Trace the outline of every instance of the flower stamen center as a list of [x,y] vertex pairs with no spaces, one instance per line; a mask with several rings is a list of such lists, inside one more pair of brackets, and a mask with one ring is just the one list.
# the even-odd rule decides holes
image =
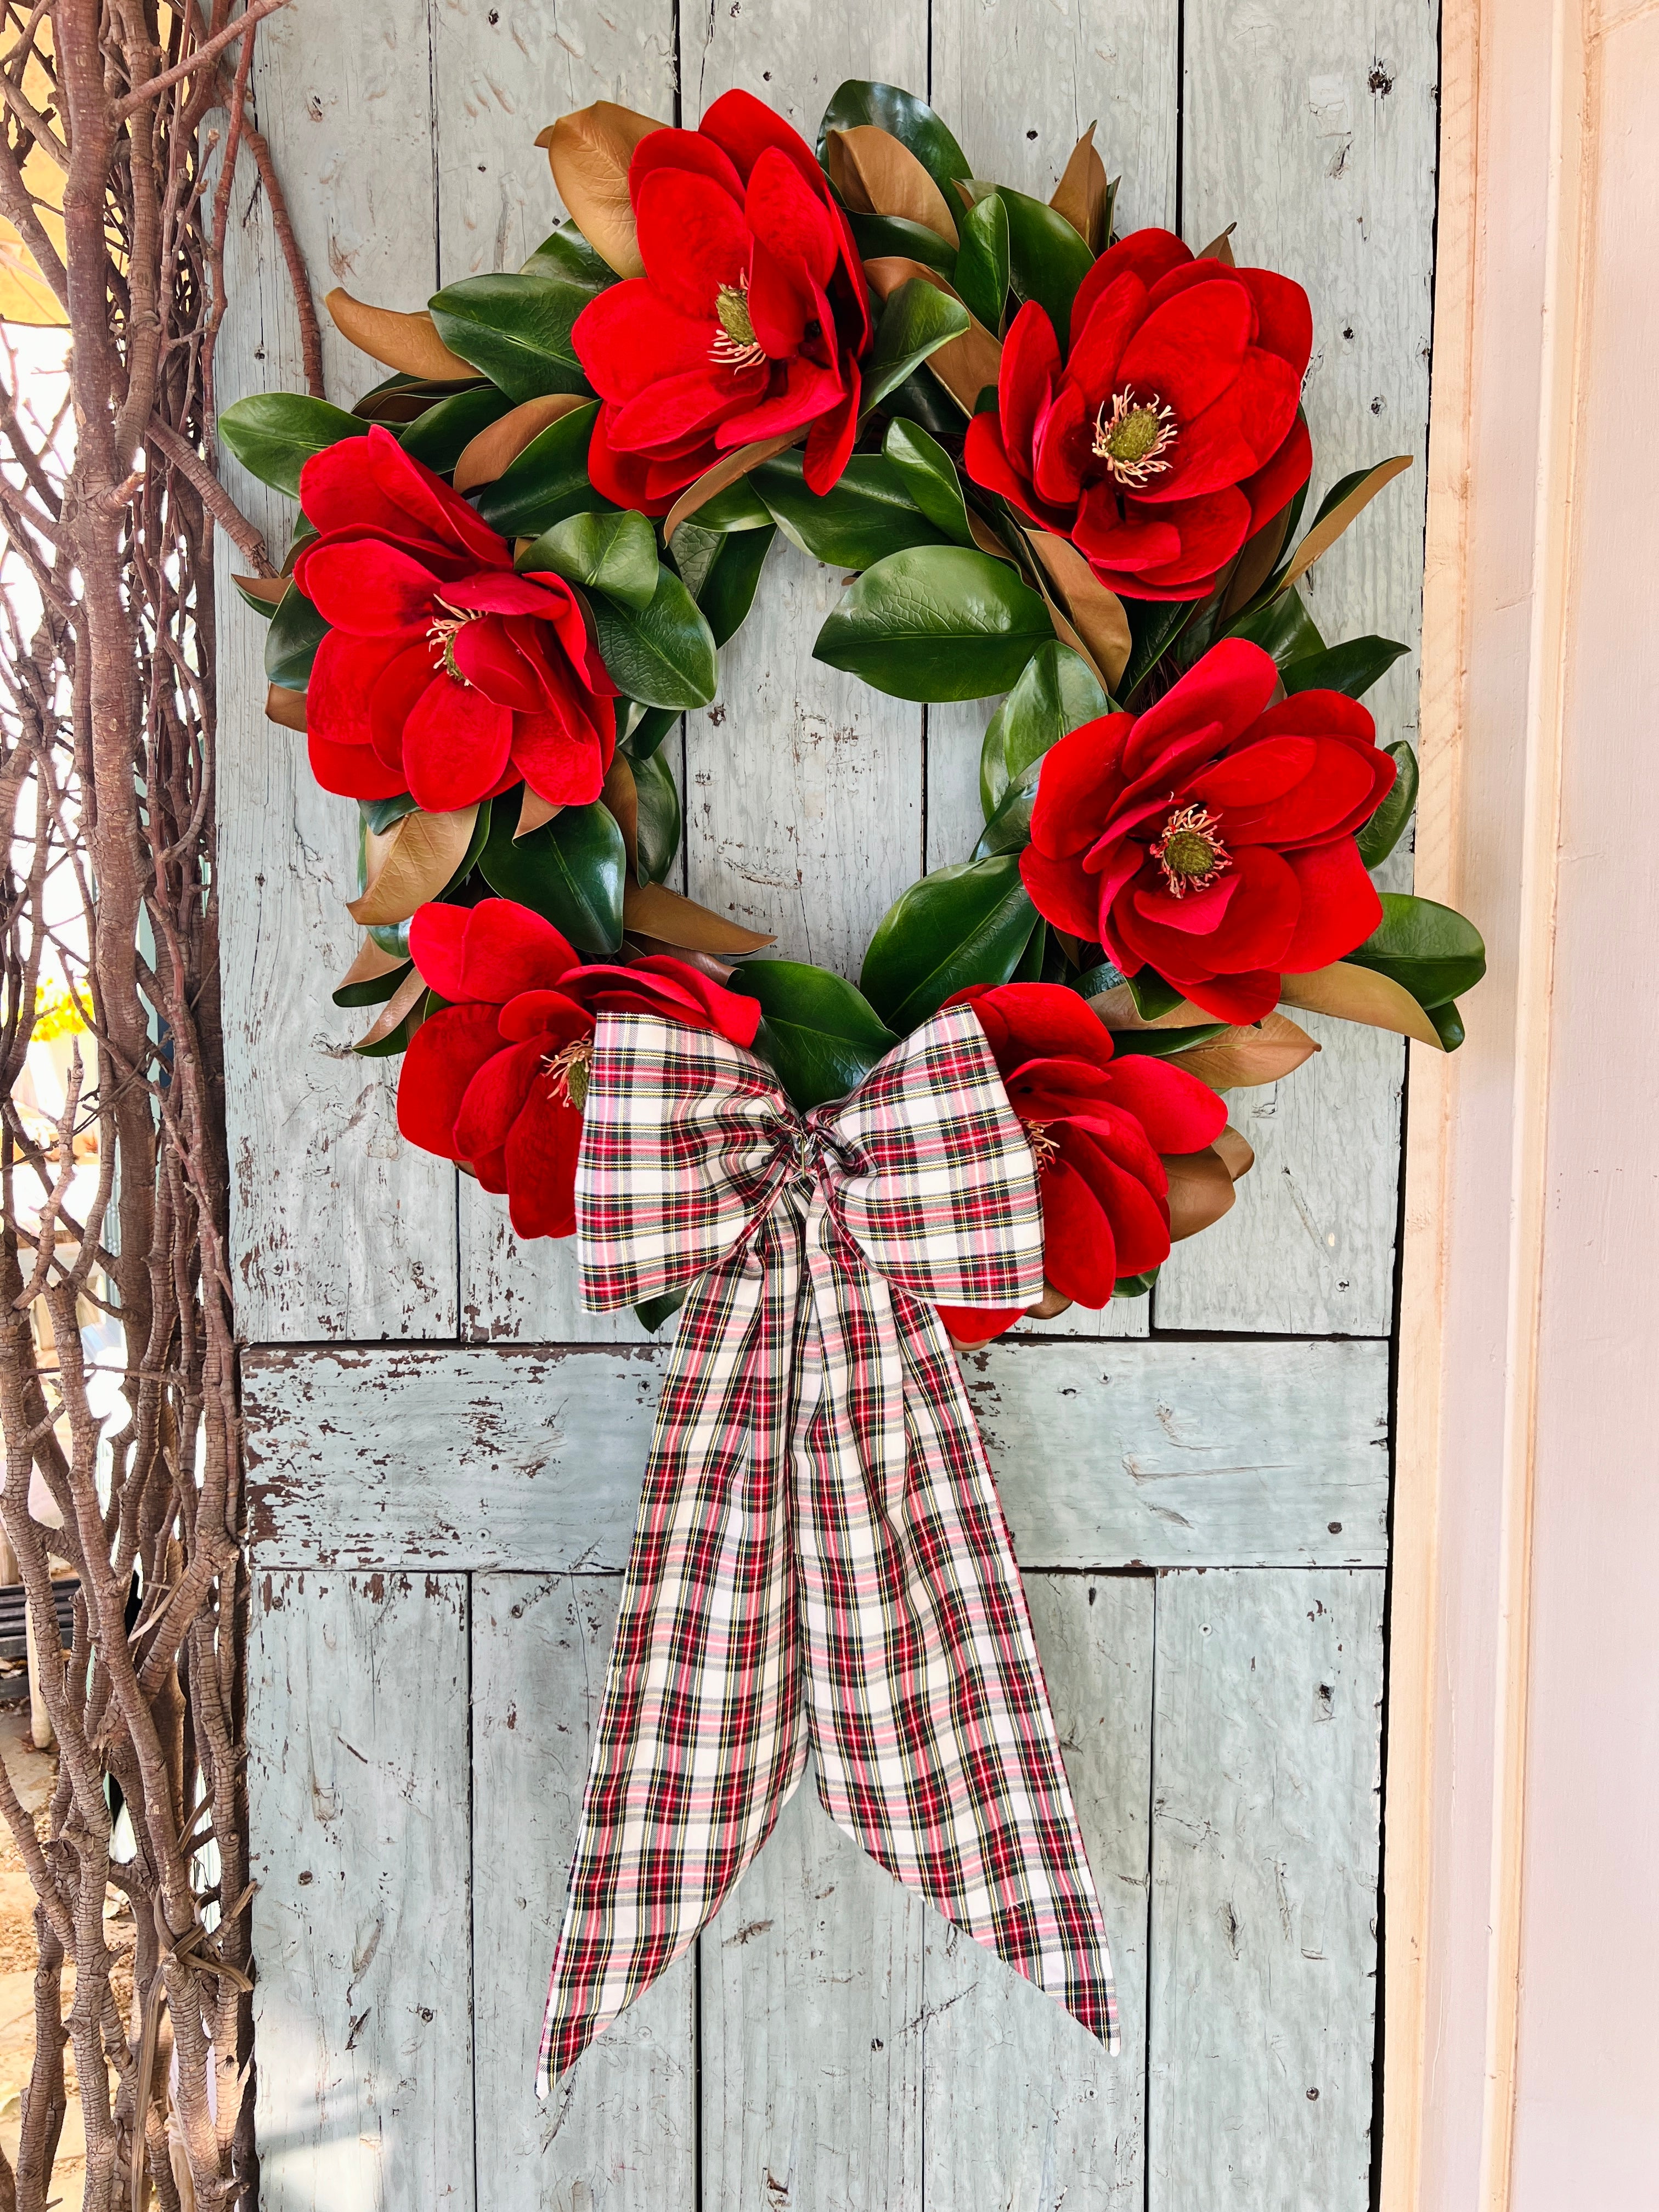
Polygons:
[[579,1111],[584,1109],[588,1090],[593,1048],[592,1038],[580,1038],[543,1060],[542,1066],[551,1079],[551,1094],[556,1102],[567,1103]]
[[1172,811],[1158,842],[1151,847],[1152,857],[1161,865],[1170,894],[1178,901],[1189,890],[1200,891],[1208,888],[1217,877],[1234,865],[1218,833],[1219,819],[1201,805],[1191,805]]
[[745,277],[738,286],[721,285],[717,291],[715,311],[720,328],[710,348],[710,360],[736,369],[758,365],[767,359],[764,349],[757,340],[749,307],[749,283]]
[[1058,1142],[1048,1134],[1048,1124],[1039,1121],[1023,1120],[1022,1126],[1039,1176],[1059,1157]]
[[446,611],[441,617],[435,617],[428,628],[428,641],[434,648],[437,665],[465,688],[473,688],[456,662],[453,647],[456,637],[467,623],[477,618],[479,611],[457,609],[440,599],[436,604]]
[[1175,441],[1178,429],[1173,409],[1153,394],[1150,400],[1138,402],[1132,386],[1127,386],[1099,408],[1091,448],[1117,483],[1134,487],[1173,465],[1164,456]]

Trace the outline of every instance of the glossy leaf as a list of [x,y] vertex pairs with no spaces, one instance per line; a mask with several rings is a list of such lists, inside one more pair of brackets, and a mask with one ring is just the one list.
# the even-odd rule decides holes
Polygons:
[[715,643],[708,624],[678,575],[659,563],[654,592],[647,605],[635,609],[596,598],[591,605],[600,650],[609,673],[625,695],[644,704],[680,709],[708,704],[714,696],[717,678]]
[[369,423],[319,398],[284,392],[264,392],[240,400],[222,411],[217,419],[218,434],[240,463],[260,481],[297,498],[301,468],[312,456],[345,438],[368,434]]
[[793,1103],[802,1110],[845,1097],[900,1040],[882,1022],[863,994],[849,982],[824,969],[791,961],[758,959],[741,964],[730,978],[730,988],[759,1000],[764,1014],[757,1047],[773,1065]]
[[874,124],[891,133],[922,162],[953,210],[958,203],[953,180],[971,175],[970,165],[950,130],[928,106],[902,88],[877,82],[848,80],[837,88],[826,108],[819,129],[817,150],[823,161],[828,132]]
[[681,837],[681,805],[672,773],[659,750],[653,750],[643,759],[631,758],[638,810],[635,832],[639,879],[642,882],[660,882],[669,872],[679,854]]
[[1346,956],[1350,962],[1391,977],[1427,1011],[1443,1005],[1474,987],[1486,972],[1484,943],[1472,923],[1452,908],[1408,894],[1382,893],[1382,922],[1364,944]]
[[573,515],[544,531],[514,562],[518,572],[527,574],[548,570],[635,610],[649,606],[657,588],[659,569],[654,531],[647,518],[630,511]]
[[867,415],[888,393],[901,385],[939,349],[969,331],[971,319],[961,301],[921,278],[910,278],[890,295],[881,313],[871,351],[863,367],[862,411]]
[[887,216],[848,210],[848,219],[861,259],[898,255],[920,261],[951,279],[958,257],[945,238],[926,225],[900,216]]
[[290,584],[270,621],[264,640],[264,668],[269,682],[295,690],[305,691],[318,646],[330,628],[311,602],[301,594],[296,585]]
[[1072,649],[1052,641],[1037,648],[1008,697],[991,717],[981,747],[980,799],[988,822],[1001,805],[1012,786],[1026,781],[1035,789],[1035,778],[1027,775],[1060,737],[1110,711],[1111,703],[1090,666]]
[[902,1034],[926,1019],[958,990],[975,983],[1005,983],[1012,976],[1030,939],[1037,916],[1021,882],[1018,855],[1003,854],[937,870],[908,888],[879,923],[865,956],[860,981],[865,994],[887,1024]]
[[588,387],[571,338],[572,325],[592,296],[586,289],[568,282],[497,272],[466,278],[438,292],[429,303],[434,322],[446,345],[486,375],[516,403],[549,393],[587,392]]
[[649,1334],[655,1334],[663,1323],[680,1310],[689,1294],[689,1286],[640,1302],[633,1310],[642,1328]]
[[883,444],[884,458],[896,472],[908,498],[947,539],[966,546],[974,541],[959,475],[950,455],[924,428],[906,420],[890,421]]
[[724,536],[693,595],[702,610],[717,647],[724,646],[740,627],[753,604],[763,565],[777,533],[775,526],[770,524],[764,531],[745,531]]
[[587,473],[587,453],[598,403],[592,403],[561,417],[539,434],[495,481],[481,489],[475,503],[483,520],[508,538],[536,534],[574,514],[604,509],[609,503],[592,489]]
[[1324,642],[1299,593],[1287,591],[1269,599],[1233,623],[1226,635],[1248,640],[1267,651],[1282,670],[1297,660],[1309,659],[1324,653]]
[[954,287],[972,313],[994,335],[1000,331],[1011,276],[1010,230],[1006,207],[999,193],[992,191],[958,216],[959,245],[953,278]]
[[934,702],[990,696],[1013,685],[1031,654],[1054,635],[1044,601],[1020,580],[1011,566],[975,549],[933,545],[891,555],[857,578],[820,630],[813,651],[826,664],[858,675],[893,696]]
[[1150,1056],[1161,1058],[1191,1050],[1218,1036],[1229,1025],[1219,1021],[1164,1029],[1115,1030],[1112,1032],[1115,1054],[1117,1057]]
[[437,402],[404,428],[398,439],[405,452],[439,474],[451,474],[462,453],[478,434],[511,410],[507,395],[489,384],[473,386]]
[[900,419],[916,423],[935,439],[961,435],[962,413],[939,383],[932,368],[924,367],[889,393],[883,402],[882,412],[890,419]]
[[1318,689],[1338,691],[1358,700],[1409,647],[1403,643],[1368,635],[1282,664],[1282,678],[1287,695]]
[[402,817],[416,810],[416,804],[411,793],[404,793],[380,799],[359,802],[359,811],[364,825],[371,835],[384,835]]
[[1449,1054],[1458,1048],[1465,1040],[1465,1029],[1460,1010],[1454,1001],[1447,1001],[1425,1010],[1437,1031],[1442,1048]]
[[1004,186],[998,190],[1006,212],[1009,235],[1010,280],[1014,294],[1023,301],[1035,301],[1045,309],[1063,347],[1066,342],[1073,299],[1095,259],[1088,246],[1065,217],[1042,202]]
[[550,920],[577,949],[592,955],[608,956],[620,948],[623,932],[623,902],[628,860],[621,828],[603,805],[564,807],[553,819],[520,840],[514,837],[520,811],[520,793],[514,789],[492,802],[489,833],[477,864],[487,883],[499,896],[518,901]]
[[804,480],[802,455],[796,450],[757,468],[750,481],[787,538],[811,556],[837,568],[864,570],[890,554],[915,546],[945,543],[945,538],[911,498],[904,477],[881,454],[854,454],[836,485],[822,495],[811,492]]
[[1415,808],[1419,787],[1419,771],[1415,754],[1408,743],[1401,739],[1385,748],[1397,768],[1396,781],[1370,818],[1358,833],[1357,843],[1360,856],[1368,870],[1380,866],[1399,842]]
[[1131,654],[1120,681],[1120,696],[1127,702],[1164,655],[1173,648],[1197,612],[1197,602],[1148,602],[1131,600],[1126,603],[1132,635]]
[[636,766],[652,758],[667,736],[679,726],[680,715],[678,710],[653,708],[642,708],[635,702],[618,701],[619,709],[626,708],[628,718],[625,734],[620,741],[621,748]]
[[684,565],[679,552],[680,539],[688,532],[697,530],[714,535],[772,527],[772,514],[753,489],[751,478],[745,475],[726,487],[697,508],[695,520],[684,523],[675,533],[672,550],[676,562],[684,574]]
[[540,245],[522,265],[520,273],[527,276],[568,283],[578,286],[592,296],[618,281],[616,273],[585,238],[574,221],[566,219]]

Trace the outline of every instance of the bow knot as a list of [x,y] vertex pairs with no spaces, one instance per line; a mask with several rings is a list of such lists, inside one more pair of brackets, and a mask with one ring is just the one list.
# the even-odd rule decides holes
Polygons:
[[1030,1303],[1042,1291],[1042,1217],[1034,1158],[974,1013],[947,1009],[894,1048],[849,1097],[799,1115],[762,1062],[723,1038],[638,1014],[602,1015],[596,1033],[577,1177],[577,1252],[586,1303],[611,1308],[689,1288],[659,1403],[550,1990],[538,2078],[542,2091],[694,1939],[764,1841],[812,1753],[823,1809],[890,1872],[1056,1997],[1115,2049],[1115,2009],[1103,1932],[1011,1544],[938,1304],[1000,1309]]

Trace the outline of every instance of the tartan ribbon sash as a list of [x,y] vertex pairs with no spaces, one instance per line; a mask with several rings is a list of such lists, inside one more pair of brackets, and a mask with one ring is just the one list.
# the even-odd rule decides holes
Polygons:
[[1105,1936],[1010,1539],[954,1353],[934,1303],[1007,1309],[1041,1295],[1042,1229],[1033,1158],[976,1018],[964,1006],[945,1010],[894,1048],[849,1097],[799,1116],[763,1063],[722,1037],[639,1014],[602,1014],[597,1027],[577,1176],[578,1253],[585,1304],[604,1310],[690,1287],[663,1387],[596,1738],[540,2046],[541,2094],[697,1935],[768,1837],[812,1752],[824,1811],[880,1865],[1060,2002],[1115,2052],[1118,2020]]

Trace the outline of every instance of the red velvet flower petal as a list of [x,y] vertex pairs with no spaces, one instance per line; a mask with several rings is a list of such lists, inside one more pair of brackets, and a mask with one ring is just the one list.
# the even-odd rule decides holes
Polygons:
[[1254,315],[1249,295],[1234,283],[1217,282],[1194,284],[1152,310],[1125,349],[1118,370],[1119,382],[1144,400],[1154,395],[1174,408],[1178,426],[1186,426],[1218,398],[1239,373],[1251,335]]
[[1307,424],[1299,411],[1280,447],[1261,469],[1239,484],[1251,506],[1250,533],[1254,535],[1282,510],[1310,479],[1313,455]]
[[1247,730],[1261,714],[1279,683],[1279,670],[1271,657],[1258,646],[1243,640],[1229,639],[1212,647],[1157,702],[1136,720],[1123,752],[1125,775],[1138,776],[1170,743],[1213,724],[1218,730],[1218,749]]
[[1139,501],[1150,505],[1200,496],[1243,482],[1265,465],[1281,445],[1296,417],[1300,395],[1299,380],[1285,362],[1255,347],[1246,351],[1237,375],[1217,400],[1181,430],[1169,455],[1170,467],[1165,474],[1153,477],[1138,492]]
[[806,181],[828,198],[821,171],[807,143],[776,112],[749,93],[739,89],[720,95],[705,112],[699,125],[700,132],[726,153],[739,174],[746,179],[751,174],[763,151],[769,147],[783,154]]
[[1313,320],[1308,295],[1298,283],[1278,273],[1258,268],[1242,268],[1235,272],[1237,278],[1249,289],[1258,313],[1255,343],[1284,359],[1299,379],[1305,371],[1310,357],[1313,337]]
[[1110,813],[1126,744],[1139,724],[1126,713],[1099,717],[1060,738],[1043,757],[1031,818],[1031,842],[1045,856],[1058,857],[1082,853],[1103,828]]
[[436,599],[446,588],[444,581],[412,555],[377,538],[363,538],[315,539],[307,545],[295,562],[295,582],[326,621],[337,628],[361,636],[388,636],[424,629],[434,617]]
[[404,757],[410,790],[421,808],[428,812],[447,812],[479,800],[490,792],[507,765],[512,733],[513,713],[444,673],[435,676],[412,708],[404,724]]
[[502,1048],[493,1006],[457,1006],[444,1009],[420,1025],[402,1059],[398,1091],[398,1122],[405,1139],[441,1157],[455,1159],[454,1125],[465,1092],[479,1068]]
[[1074,1056],[1103,1068],[1113,1060],[1111,1034],[1075,991],[1055,984],[1016,983],[1005,985],[969,987],[946,1001],[946,1006],[972,1005],[1005,1076],[1025,1061],[1047,1056]]
[[1061,1295],[1086,1308],[1099,1310],[1109,1299],[1119,1270],[1112,1224],[1089,1182],[1063,1156],[1050,1161],[1040,1178],[1044,1235],[1043,1269],[1046,1280]]
[[809,434],[804,453],[803,474],[807,488],[819,497],[826,495],[840,480],[850,457],[856,434],[860,403],[861,379],[858,365],[850,360],[843,364],[848,385],[842,401],[817,420]]
[[1332,843],[1295,851],[1287,857],[1301,892],[1301,912],[1294,936],[1278,963],[1285,972],[1304,973],[1343,958],[1367,939],[1382,921],[1380,899],[1351,836]]
[[749,178],[744,206],[749,225],[756,239],[781,264],[801,267],[819,288],[828,287],[839,258],[839,240],[818,192],[814,191],[792,161],[775,146],[760,151]]
[[369,694],[388,666],[408,648],[400,637],[365,637],[331,629],[318,647],[307,690],[307,732],[335,745],[367,748],[374,742],[369,714]]
[[1101,924],[1098,890],[1095,880],[1085,874],[1075,859],[1051,859],[1032,843],[1020,856],[1021,881],[1037,911],[1057,927],[1072,932],[1091,943],[1099,939]]
[[307,732],[307,750],[311,773],[320,788],[331,793],[366,800],[397,796],[407,787],[402,770],[386,767],[368,747],[336,744],[315,732]]
[[[592,1014],[561,989],[539,988],[524,991],[509,1000],[501,1011],[500,1027],[503,1039],[518,1043],[537,1037],[544,1039],[544,1050],[554,1054],[568,1043],[592,1035],[595,1024]],[[580,964],[573,953],[570,973],[580,973]]]
[[590,382],[605,400],[626,403],[659,379],[690,371],[707,364],[713,333],[708,316],[686,316],[672,306],[643,278],[629,280],[602,290],[576,319],[571,334],[575,350]]
[[1133,1275],[1161,1264],[1170,1252],[1168,1199],[1150,1188],[1143,1180],[1113,1160],[1101,1146],[1092,1143],[1087,1132],[1073,1125],[1058,1125],[1053,1133],[1060,1148],[1060,1164],[1071,1167],[1100,1206],[1112,1231],[1115,1275]]
[[1155,285],[1169,270],[1192,264],[1192,252],[1175,234],[1158,228],[1147,228],[1128,234],[1100,255],[1078,289],[1071,311],[1070,343],[1074,346],[1097,301],[1123,274],[1133,274],[1145,289]]
[[1040,412],[1048,402],[1061,366],[1059,347],[1047,312],[1036,301],[1028,301],[1018,311],[1004,343],[999,372],[999,413],[1005,450],[1028,474],[1030,471],[1033,440]]
[[782,390],[778,390],[775,374],[773,395],[722,422],[715,433],[716,447],[724,451],[803,427],[844,403],[845,389],[837,368],[822,367],[802,356],[788,362]]
[[499,1050],[477,1071],[464,1095],[454,1123],[454,1140],[459,1158],[471,1159],[505,1148],[514,1125],[541,1069],[545,1046],[537,1038]]
[[1145,1129],[1153,1150],[1159,1154],[1192,1152],[1211,1145],[1227,1122],[1226,1103],[1196,1076],[1147,1054],[1124,1054],[1114,1061],[1109,1075],[1109,1094],[1112,1103],[1133,1115]]
[[744,182],[728,155],[704,132],[665,126],[647,134],[636,146],[630,161],[629,179],[630,196],[635,194],[647,175],[657,170],[696,173],[720,185],[740,207],[744,194]]
[[410,952],[423,977],[439,995],[453,1001],[487,1001],[498,1006],[526,991],[554,986],[577,962],[577,954],[551,922],[514,901],[489,897],[471,908],[434,902],[422,905],[410,922]]
[[966,1347],[974,1348],[991,1341],[1018,1324],[1024,1317],[1025,1309],[989,1310],[939,1305],[936,1310],[953,1340]]
[[598,798],[614,750],[574,700],[567,699],[546,712],[514,714],[509,758],[532,789],[551,805],[588,805]]
[[486,568],[510,569],[513,553],[504,539],[482,520],[475,509],[429,468],[409,454],[388,430],[378,424],[372,427],[366,442],[373,478],[387,500],[410,517],[416,531]]
[[686,171],[653,170],[642,177],[635,201],[638,246],[652,286],[671,307],[685,316],[708,319],[711,338],[717,334],[716,301],[722,288],[739,289],[748,276],[753,240],[749,225],[726,191],[714,180]]
[[1095,297],[1091,309],[1080,325],[1073,312],[1072,347],[1066,369],[1066,380],[1078,389],[1090,415],[1096,415],[1116,387],[1118,369],[1126,345],[1147,313],[1147,288],[1134,270],[1126,270]]
[[375,683],[368,701],[370,741],[380,761],[403,778],[403,733],[407,717],[434,678],[434,652],[428,641],[423,637],[396,654]]
[[575,1171],[582,1131],[582,1115],[577,1109],[552,1097],[551,1080],[535,1082],[504,1147],[510,1216],[515,1232],[521,1237],[562,1237],[572,1233],[575,1225],[574,1197]]

